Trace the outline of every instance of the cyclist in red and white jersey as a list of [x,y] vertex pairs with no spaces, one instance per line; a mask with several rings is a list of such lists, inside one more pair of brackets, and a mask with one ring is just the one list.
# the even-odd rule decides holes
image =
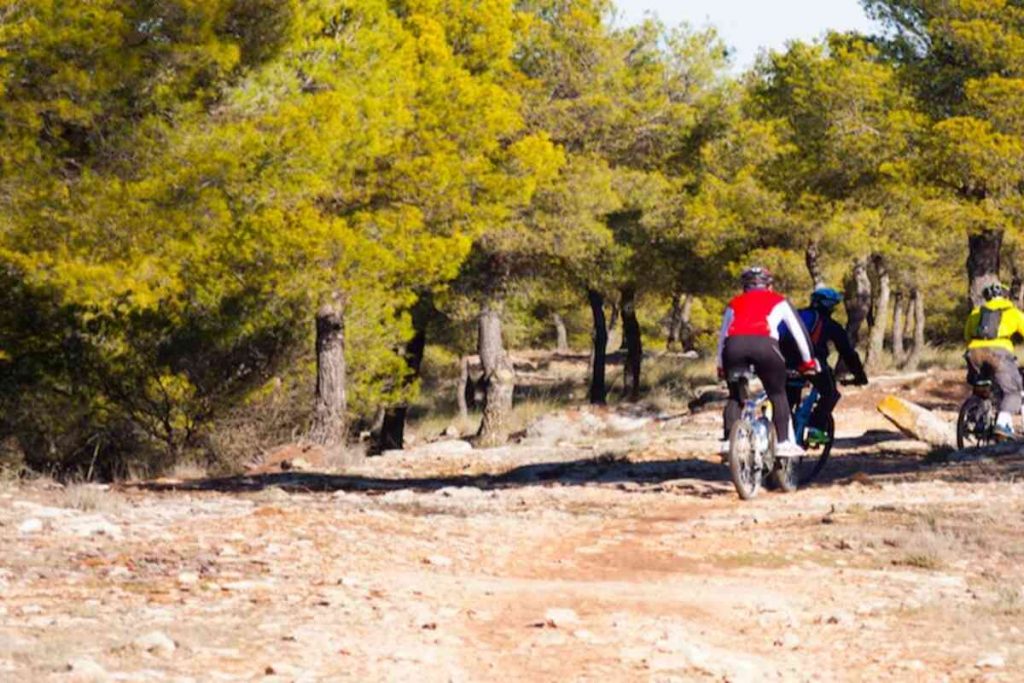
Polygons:
[[[805,452],[795,441],[786,389],[786,362],[779,346],[779,339],[784,327],[791,331],[800,357],[799,373],[813,376],[818,370],[818,364],[814,357],[812,344],[807,329],[791,303],[783,296],[772,289],[773,281],[771,273],[765,268],[753,267],[744,271],[741,276],[742,293],[731,301],[725,311],[718,344],[718,370],[720,378],[727,379],[752,366],[761,381],[773,407],[773,419],[778,439],[777,455],[784,457],[801,457]],[[738,381],[729,381],[729,399],[724,412],[725,442],[722,447],[724,453],[727,449],[730,430],[742,411]]]

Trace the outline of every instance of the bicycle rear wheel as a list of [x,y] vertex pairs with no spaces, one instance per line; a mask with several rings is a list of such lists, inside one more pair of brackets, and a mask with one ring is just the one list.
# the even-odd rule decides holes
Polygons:
[[733,426],[730,432],[729,447],[729,465],[731,477],[740,499],[747,500],[754,498],[759,492],[761,485],[762,473],[756,462],[753,426],[747,419],[739,419]]
[[972,395],[962,403],[957,422],[957,449],[974,448],[986,446],[995,442],[994,430],[996,422],[996,412],[994,404],[991,400]]
[[833,418],[830,414],[826,428],[827,442],[820,447],[820,452],[815,456],[812,449],[807,449],[806,438],[806,430],[801,445],[808,450],[808,455],[800,463],[799,486],[805,486],[812,482],[821,472],[829,459],[835,439],[835,423]]

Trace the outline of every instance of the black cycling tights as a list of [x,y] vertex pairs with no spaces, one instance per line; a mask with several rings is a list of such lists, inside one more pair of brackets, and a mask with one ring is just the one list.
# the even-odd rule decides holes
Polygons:
[[[728,378],[731,371],[738,371],[752,366],[761,381],[773,407],[773,420],[779,441],[789,440],[791,436],[791,420],[789,403],[786,392],[786,365],[778,344],[773,338],[760,336],[733,336],[725,341],[723,352],[723,365]],[[742,411],[738,382],[729,382],[729,399],[724,412],[725,439],[728,439],[732,426],[741,415]]]

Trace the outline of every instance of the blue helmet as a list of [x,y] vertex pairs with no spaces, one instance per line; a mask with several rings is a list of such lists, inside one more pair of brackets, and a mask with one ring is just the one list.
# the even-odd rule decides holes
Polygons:
[[811,305],[815,307],[819,307],[830,311],[840,304],[844,298],[842,294],[833,288],[824,287],[816,289],[811,295]]

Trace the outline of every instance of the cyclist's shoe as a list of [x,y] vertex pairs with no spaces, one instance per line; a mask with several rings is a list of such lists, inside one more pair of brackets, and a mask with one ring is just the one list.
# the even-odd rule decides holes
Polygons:
[[829,443],[829,435],[823,430],[815,428],[809,428],[807,432],[806,441],[808,446],[823,446]]
[[807,454],[799,445],[792,441],[784,441],[778,443],[776,447],[776,456],[783,458],[798,458],[803,457]]
[[1011,426],[1005,425],[996,425],[993,431],[996,438],[1004,440],[1012,440],[1016,438],[1016,435]]

